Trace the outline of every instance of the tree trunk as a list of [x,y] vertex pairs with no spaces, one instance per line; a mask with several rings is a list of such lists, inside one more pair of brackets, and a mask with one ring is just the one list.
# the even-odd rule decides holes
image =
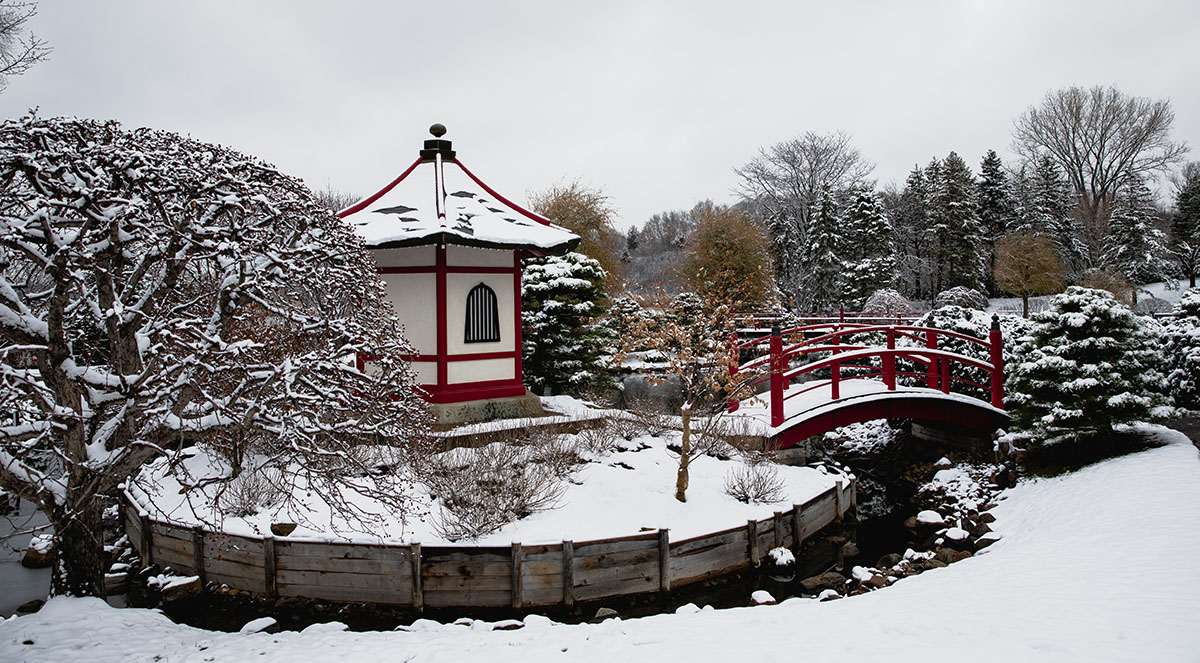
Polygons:
[[681,409],[681,421],[682,433],[679,465],[677,477],[675,498],[681,502],[686,502],[686,493],[689,483],[688,466],[690,462],[691,449],[690,440],[690,404],[685,403]]
[[1029,316],[1029,294],[1022,294],[1023,310],[1023,317],[1027,319]]
[[82,503],[72,508],[62,509],[62,516],[56,516],[53,521],[57,554],[57,559],[51,585],[50,595],[92,596],[104,597],[103,536],[100,500],[94,496],[83,496],[78,498]]

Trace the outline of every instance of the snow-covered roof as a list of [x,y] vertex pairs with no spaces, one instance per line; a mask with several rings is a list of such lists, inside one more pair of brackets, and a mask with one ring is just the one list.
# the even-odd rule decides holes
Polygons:
[[416,162],[383,189],[338,213],[364,238],[368,248],[389,248],[433,244],[457,244],[471,246],[520,250],[539,255],[561,254],[572,249],[580,242],[579,236],[508,200],[481,181],[457,159],[449,141],[438,138],[427,141]]

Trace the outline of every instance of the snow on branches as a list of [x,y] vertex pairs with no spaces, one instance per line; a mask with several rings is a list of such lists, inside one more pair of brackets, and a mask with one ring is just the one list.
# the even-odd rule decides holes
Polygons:
[[[363,443],[383,443],[405,452],[425,436],[424,411],[413,392],[410,368],[397,357],[412,350],[399,338],[372,263],[359,241],[297,180],[254,158],[167,132],[144,129],[125,131],[117,123],[30,116],[0,124],[0,336],[0,409],[12,415],[0,428],[0,485],[38,503],[67,543],[63,573],[55,573],[56,592],[98,594],[98,550],[81,550],[95,542],[95,496],[113,490],[148,459],[191,443],[225,445],[234,457],[249,452],[309,476],[333,479],[364,471],[352,450]],[[374,357],[371,372],[359,369],[360,356]],[[373,491],[370,481],[355,481],[359,489]]]

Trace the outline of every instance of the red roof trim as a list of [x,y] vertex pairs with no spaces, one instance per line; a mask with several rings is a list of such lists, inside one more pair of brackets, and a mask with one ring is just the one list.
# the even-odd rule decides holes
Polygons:
[[423,162],[419,156],[418,159],[399,176],[385,187],[373,195],[363,200],[348,208],[337,213],[338,218],[342,218],[358,212],[365,208],[386,194],[412,173],[415,168]]
[[477,177],[470,171],[456,158],[452,161],[473,181],[485,191],[499,201],[520,213],[530,219],[547,226],[554,225],[551,220],[531,212],[507,199],[495,191]]

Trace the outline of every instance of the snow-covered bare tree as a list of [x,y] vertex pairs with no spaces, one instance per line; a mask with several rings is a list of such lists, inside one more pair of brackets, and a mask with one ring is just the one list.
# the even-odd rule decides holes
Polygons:
[[813,215],[819,207],[822,191],[826,186],[837,196],[850,187],[874,187],[869,177],[874,168],[851,143],[849,134],[839,132],[825,135],[809,132],[800,137],[760,149],[759,155],[735,171],[741,177],[740,190],[743,197],[750,205],[752,214],[765,222],[775,247],[774,257],[777,283],[786,297],[795,298],[802,296],[806,274],[804,251],[810,241],[808,235]]
[[[174,134],[77,119],[45,119],[32,116],[0,124],[0,365],[0,409],[9,414],[0,430],[0,486],[36,503],[53,525],[59,553],[52,593],[102,596],[100,496],[114,490],[149,459],[216,437],[255,437],[262,456],[297,473],[311,486],[335,496],[346,490],[363,492],[403,510],[393,482],[377,477],[357,450],[366,443],[394,450],[396,463],[417,451],[427,429],[425,408],[414,393],[411,369],[396,358],[413,350],[397,336],[395,320],[363,244],[298,181],[251,157]],[[358,369],[359,357],[374,357],[372,371]]]
[[1047,153],[1062,168],[1078,201],[1079,218],[1090,255],[1098,256],[1107,230],[1107,218],[1120,186],[1128,179],[1155,175],[1181,161],[1188,148],[1185,143],[1172,141],[1169,135],[1175,116],[1169,101],[1129,96],[1114,87],[1096,86],[1089,88],[1074,86],[1048,92],[1038,106],[1031,107],[1014,121],[1013,148],[1031,164]]
[[36,15],[36,3],[28,2],[15,2],[0,0],[0,91],[4,90],[9,78],[23,73],[36,64],[46,59],[50,52],[50,48],[45,41],[38,38],[31,32],[27,32],[26,23]]

